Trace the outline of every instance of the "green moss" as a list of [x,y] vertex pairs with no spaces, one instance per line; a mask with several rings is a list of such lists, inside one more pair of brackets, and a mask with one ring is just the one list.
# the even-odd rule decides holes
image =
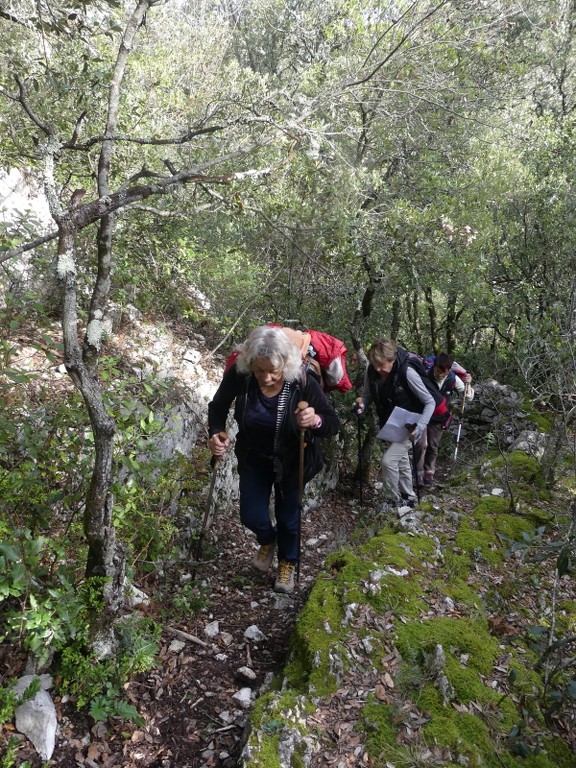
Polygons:
[[489,496],[482,497],[473,510],[473,516],[477,519],[487,516],[488,517],[510,513],[510,502],[509,498],[491,495]]
[[494,566],[502,562],[505,556],[505,547],[502,541],[517,541],[522,539],[524,533],[531,533],[534,529],[534,521],[527,515],[520,515],[510,509],[510,500],[504,498],[491,496],[481,499],[473,511],[470,518],[463,518],[460,524],[455,543],[458,549],[465,554],[472,560],[480,559]]
[[[279,743],[283,732],[288,729],[306,735],[305,717],[314,711],[314,706],[312,702],[290,691],[280,693],[267,693],[257,699],[251,712],[250,717],[252,727],[247,745],[251,752],[250,768],[285,768],[279,761],[278,752]],[[290,768],[301,768],[304,764],[302,757],[298,752],[303,752],[304,748],[297,745],[291,759]]]
[[576,628],[576,602],[572,600],[564,600],[559,601],[556,615],[557,629],[557,634],[572,634]]
[[[342,631],[342,623],[344,616],[344,609],[335,582],[326,578],[319,578],[314,585],[307,602],[296,622],[291,644],[292,652],[285,670],[285,675],[289,685],[299,691],[303,692],[309,689],[318,695],[327,695],[335,690],[339,682],[339,675],[344,674],[346,663],[345,649],[339,646],[338,636]],[[342,669],[334,669],[335,659],[341,659]]]
[[492,536],[495,541],[499,535],[516,540],[522,538],[522,534],[532,532],[534,527],[532,522],[520,516],[513,514],[501,514],[487,515],[482,510],[474,509],[473,516],[478,523],[480,529]]
[[[401,534],[385,533],[373,539],[360,549],[359,555],[362,559],[363,570],[355,573],[356,577],[370,585],[365,591],[362,600],[372,605],[377,612],[384,613],[390,610],[405,617],[416,617],[427,607],[421,598],[423,590],[419,577],[428,573],[428,564],[436,559],[435,543],[427,536],[415,536],[411,537]],[[378,577],[373,578],[378,571]],[[407,578],[405,571],[409,574]]]
[[[278,720],[283,718],[282,711],[292,710],[301,705],[302,699],[292,691],[285,692],[280,693],[276,692],[268,692],[257,698],[251,711],[251,721],[255,728],[266,730],[266,722],[272,719]],[[311,704],[309,711],[313,711],[313,707]]]
[[574,753],[570,749],[567,744],[559,739],[547,739],[542,743],[551,768],[573,768],[575,761]]
[[501,456],[493,460],[492,465],[495,469],[507,469],[510,478],[512,482],[529,484],[543,489],[545,484],[540,464],[536,458],[527,454],[522,451],[512,451],[504,457]]
[[458,548],[468,556],[468,563],[471,560],[482,560],[492,565],[498,565],[504,558],[504,548],[497,546],[495,536],[493,532],[489,533],[474,527],[469,519],[466,518],[461,521],[455,543]]
[[[346,611],[351,603],[368,604],[378,613],[382,614],[391,610],[405,618],[418,617],[427,606],[421,598],[424,590],[418,576],[427,574],[427,565],[436,555],[435,543],[427,536],[412,537],[395,534],[382,534],[360,548],[358,555],[345,549],[333,553],[327,558],[325,566],[326,573],[317,579],[306,604],[296,623],[292,641],[292,652],[285,670],[285,676],[290,685],[302,692],[309,690],[318,695],[328,695],[339,685],[348,665],[348,654],[340,638],[349,630],[342,624]],[[410,579],[404,576],[407,569]]]
[[550,418],[546,414],[538,412],[533,409],[529,407],[528,410],[528,418],[535,426],[537,430],[543,433],[547,434],[550,432],[552,425]]
[[380,702],[372,695],[371,695],[363,707],[360,720],[361,726],[365,731],[366,735],[366,744],[367,748],[372,755],[376,757],[381,757],[396,743],[396,728],[394,724],[394,712],[393,708]]
[[426,536],[409,536],[405,534],[391,533],[383,533],[368,541],[358,552],[360,557],[373,559],[379,563],[384,563],[398,569],[405,567],[423,569],[425,561],[436,560],[435,545],[432,539]]
[[[393,645],[402,656],[394,678],[397,705],[389,706],[371,696],[362,709],[358,725],[364,730],[366,747],[376,765],[392,764],[399,768],[414,768],[425,746],[452,750],[453,764],[475,768],[569,768],[575,761],[564,741],[540,741],[544,751],[521,758],[513,751],[525,742],[534,749],[547,731],[541,717],[542,680],[534,670],[535,658],[529,647],[511,661],[511,695],[503,696],[484,681],[504,652],[497,638],[490,635],[484,613],[484,599],[469,578],[478,559],[498,567],[503,561],[508,540],[523,540],[534,531],[534,519],[549,520],[548,514],[524,504],[528,493],[536,487],[539,468],[533,458],[519,452],[505,458],[515,498],[512,510],[509,499],[493,496],[476,499],[472,513],[461,517],[455,540],[444,543],[442,575],[438,577],[437,543],[432,538],[383,530],[353,551],[345,549],[330,554],[296,623],[290,660],[284,672],[283,694],[270,693],[267,703],[256,702],[252,719],[258,733],[258,762],[250,762],[250,768],[278,768],[277,753],[278,741],[287,730],[304,732],[305,722],[289,717],[310,692],[314,697],[330,695],[342,682],[352,660],[349,639],[370,637],[370,661],[376,669]],[[399,743],[398,735],[406,722],[400,707],[406,700],[429,719],[410,744]],[[378,622],[349,622],[344,619],[355,602],[354,617],[366,614],[368,605],[378,615],[391,610],[400,621],[395,621],[393,633],[378,631]],[[460,608],[469,607],[466,617],[421,618],[437,598],[443,595],[451,598]],[[498,569],[503,578],[494,588],[497,611],[519,591],[514,569]],[[430,663],[438,645],[443,649],[445,660],[442,670],[455,697],[446,703]],[[566,599],[559,613],[559,625],[570,631],[576,621],[575,602]],[[511,739],[510,735],[523,718],[536,723],[537,730]],[[504,467],[503,457],[495,457],[488,466],[487,473]],[[300,768],[304,756],[296,749],[289,768]],[[514,645],[506,650],[515,655]]]
[[[478,608],[481,602],[477,589],[471,586],[462,578],[456,578],[448,580],[434,581],[432,586],[438,593],[450,598],[456,603],[472,608]],[[467,570],[466,575],[469,575]]]
[[478,717],[467,713],[460,713],[446,708],[445,712],[436,716],[424,726],[423,732],[427,743],[435,743],[442,747],[451,749],[460,754],[465,754],[469,759],[473,758],[472,766],[481,764],[473,759],[493,747],[488,730]]
[[450,654],[458,657],[462,654],[468,654],[468,669],[488,675],[499,649],[497,640],[489,634],[487,623],[481,619],[441,617],[417,623],[398,624],[396,645],[404,659],[423,659],[425,654],[433,652],[438,644],[443,647],[446,657]]
[[444,553],[444,563],[447,580],[460,579],[466,578],[470,572],[470,566],[471,558],[469,554],[463,554],[453,550],[449,550]]
[[[256,749],[252,750],[250,764],[251,768],[285,768],[280,764],[279,751],[279,746],[280,738],[278,734],[274,734],[260,741],[257,745],[253,745]],[[247,748],[250,748],[250,743]]]

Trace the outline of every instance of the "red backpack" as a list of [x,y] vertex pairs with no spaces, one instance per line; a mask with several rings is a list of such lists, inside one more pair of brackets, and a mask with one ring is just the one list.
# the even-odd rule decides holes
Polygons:
[[347,348],[341,340],[326,333],[311,329],[307,332],[311,335],[311,348],[310,356],[318,362],[321,370],[324,390],[329,391],[336,390],[344,393],[352,389],[352,384],[348,376],[346,368],[346,360]]

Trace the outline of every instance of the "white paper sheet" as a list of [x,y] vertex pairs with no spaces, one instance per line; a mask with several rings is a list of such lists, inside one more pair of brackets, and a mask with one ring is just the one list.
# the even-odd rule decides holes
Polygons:
[[421,413],[415,413],[399,407],[394,407],[393,411],[385,424],[377,435],[377,438],[383,440],[391,442],[404,442],[408,436],[408,432],[405,426],[407,424],[416,424],[421,417]]

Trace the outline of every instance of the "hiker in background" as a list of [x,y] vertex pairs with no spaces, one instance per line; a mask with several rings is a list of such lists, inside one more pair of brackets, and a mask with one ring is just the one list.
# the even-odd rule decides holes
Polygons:
[[449,410],[451,397],[454,391],[460,396],[470,401],[474,396],[474,391],[471,386],[472,376],[460,366],[456,364],[451,356],[445,353],[439,353],[438,355],[425,358],[424,363],[428,371],[428,378],[438,389],[445,399],[448,410],[445,414],[437,416],[433,415],[425,431],[414,445],[415,467],[419,484],[431,488],[434,484],[437,456],[443,431],[449,426],[451,419]]
[[[303,374],[303,365],[300,351],[280,328],[263,326],[255,329],[240,348],[236,360],[225,372],[221,383],[208,407],[209,445],[214,456],[222,456],[229,446],[229,438],[223,440],[219,433],[225,432],[228,413],[235,399],[234,416],[238,424],[235,451],[238,461],[240,500],[240,517],[242,524],[254,533],[260,546],[252,564],[260,571],[266,572],[272,564],[276,548],[278,556],[278,571],[274,586],[275,591],[288,593],[294,590],[294,573],[299,557],[300,508],[299,504],[300,430],[306,430],[303,483],[308,482],[322,467],[323,461],[318,439],[336,435],[339,429],[339,418],[314,377]],[[274,488],[276,526],[271,522],[269,511],[270,499]],[[305,400],[308,406],[300,410],[297,404]]]
[[423,379],[422,375],[412,364],[412,359],[417,357],[389,340],[382,339],[375,342],[368,352],[369,365],[366,369],[360,402],[356,405],[356,412],[360,415],[373,401],[381,428],[385,425],[395,406],[420,414],[414,429],[402,442],[391,442],[383,454],[381,465],[385,496],[382,512],[390,508],[404,505],[413,506],[416,502],[409,453],[410,441],[416,443],[425,431],[436,404]]

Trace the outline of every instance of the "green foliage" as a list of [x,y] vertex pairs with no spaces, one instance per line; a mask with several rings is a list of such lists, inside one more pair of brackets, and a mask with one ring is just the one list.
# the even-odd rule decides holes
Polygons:
[[20,740],[13,737],[10,737],[6,746],[6,751],[4,755],[0,757],[0,768],[13,768],[14,766],[18,766],[18,768],[31,768],[31,764],[27,761],[21,762],[18,758],[18,749],[20,745]]
[[131,677],[152,667],[155,663],[161,631],[161,627],[150,619],[135,616],[126,618],[115,626],[117,648],[114,657],[102,660],[87,652],[87,632],[63,649],[59,662],[60,683],[59,690],[71,696],[79,709],[88,707],[91,715],[96,719],[105,719],[112,716],[124,717],[137,723],[142,722],[135,708],[127,703],[123,696],[123,686]]
[[0,544],[0,603],[4,616],[4,637],[20,638],[24,648],[34,654],[41,662],[46,661],[54,647],[61,647],[76,634],[78,617],[82,610],[82,599],[76,592],[74,583],[69,580],[70,570],[65,567],[54,568],[57,558],[57,550],[48,548],[49,540],[45,537],[33,537],[29,530],[10,531],[10,540],[19,544]]
[[166,617],[176,617],[181,618],[194,616],[209,605],[209,592],[210,588],[208,584],[200,584],[195,582],[183,583],[176,592],[171,592],[169,602],[167,599],[163,604],[163,612]]
[[[41,688],[40,678],[34,677],[22,695],[16,694],[12,686],[4,687],[0,687],[0,725],[13,719],[16,708],[26,701],[31,701]],[[14,759],[15,751],[15,743],[9,741],[4,764],[0,760],[0,768],[8,768],[15,763],[9,761]]]
[[105,685],[105,693],[97,695],[92,699],[88,710],[91,717],[96,721],[105,721],[114,717],[121,718],[125,720],[133,722],[140,726],[144,725],[145,721],[139,714],[135,706],[120,698],[119,691],[108,680]]

